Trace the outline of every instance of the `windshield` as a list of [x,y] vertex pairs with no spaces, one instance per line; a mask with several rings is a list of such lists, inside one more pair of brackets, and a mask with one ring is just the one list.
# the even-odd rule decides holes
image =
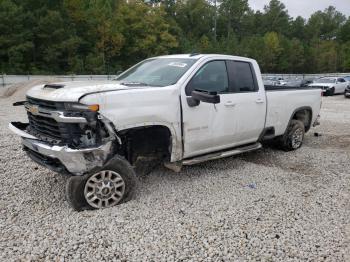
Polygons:
[[166,86],[175,84],[186,71],[197,61],[196,59],[168,58],[155,58],[153,59],[149,59],[142,62],[133,68],[120,75],[116,80],[121,81],[122,84],[129,85],[138,85],[161,86]]
[[314,81],[316,82],[314,83],[335,83],[336,81],[336,79],[330,78],[322,78]]

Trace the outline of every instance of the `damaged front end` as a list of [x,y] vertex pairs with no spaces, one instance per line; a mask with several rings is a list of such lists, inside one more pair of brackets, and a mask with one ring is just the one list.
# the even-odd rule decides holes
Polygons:
[[120,140],[112,123],[98,112],[100,106],[96,105],[85,105],[77,103],[69,103],[48,101],[27,97],[27,101],[23,103],[17,103],[17,105],[23,104],[27,112],[29,123],[12,122],[8,126],[13,132],[22,137],[23,148],[27,153],[30,158],[39,164],[48,168],[56,172],[77,175],[81,175],[102,167],[114,154],[117,151],[120,144]]

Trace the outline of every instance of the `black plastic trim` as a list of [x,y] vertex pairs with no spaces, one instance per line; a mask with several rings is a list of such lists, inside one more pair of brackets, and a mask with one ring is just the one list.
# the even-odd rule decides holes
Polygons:
[[313,116],[313,112],[311,107],[307,106],[302,106],[304,107],[300,107],[294,110],[291,116],[286,129],[287,130],[296,113],[302,110],[309,110],[311,114],[310,118],[310,122],[309,122],[308,126],[305,126],[305,132],[308,132],[311,127],[311,124]]
[[[264,128],[259,137],[258,141],[270,140],[271,139],[275,138],[275,127],[268,127]],[[273,134],[268,134],[270,132]]]
[[264,85],[264,87],[267,92],[274,91],[288,91],[305,90],[322,89],[321,87],[302,87],[284,86],[280,86],[268,85]]

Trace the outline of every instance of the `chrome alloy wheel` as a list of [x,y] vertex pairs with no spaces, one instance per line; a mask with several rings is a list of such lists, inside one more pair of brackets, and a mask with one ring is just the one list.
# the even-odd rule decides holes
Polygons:
[[301,128],[297,128],[299,129],[296,129],[292,136],[291,143],[292,147],[295,149],[299,148],[301,146],[303,139],[303,130]]
[[97,209],[106,208],[117,205],[121,200],[123,198],[125,190],[125,183],[122,177],[116,172],[108,170],[103,170],[89,177],[85,185],[84,191],[84,195],[86,200],[88,204]]

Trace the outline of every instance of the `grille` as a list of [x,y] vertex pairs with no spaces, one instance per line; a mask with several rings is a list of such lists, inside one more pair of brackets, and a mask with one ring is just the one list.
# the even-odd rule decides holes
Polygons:
[[[35,115],[29,112],[27,112],[29,123],[28,132],[44,141],[55,144],[71,144],[75,138],[81,134],[81,131],[78,124],[70,123],[59,123],[55,120],[51,118],[40,115]],[[27,100],[30,104],[39,106],[40,108],[45,109],[50,111],[54,111],[58,110],[63,111],[64,107],[63,103],[59,103],[51,101],[36,99],[27,96]]]
[[32,132],[39,136],[42,135],[47,136],[52,139],[60,140],[62,139],[61,132],[59,126],[59,124],[54,120],[50,118],[39,116],[34,115],[29,112],[28,113],[29,125]]
[[44,100],[32,98],[33,97],[27,97],[27,101],[31,104],[40,106],[40,107],[45,109],[52,110],[63,109],[63,103],[59,103],[51,101]]
[[318,86],[313,86],[313,88],[317,88],[323,90],[325,90],[329,87],[325,86],[317,85]]

